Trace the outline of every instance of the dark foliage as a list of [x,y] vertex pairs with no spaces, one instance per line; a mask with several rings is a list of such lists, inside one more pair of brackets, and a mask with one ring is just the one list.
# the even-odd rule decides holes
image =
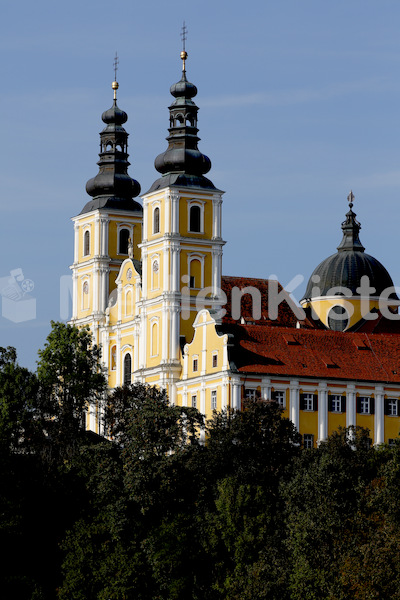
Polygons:
[[[5,551],[0,578],[2,596],[24,600],[292,600],[400,599],[400,511],[397,500],[400,493],[400,447],[369,448],[367,431],[357,429],[339,430],[317,449],[302,451],[299,435],[274,402],[248,401],[242,411],[217,412],[207,424],[196,409],[171,405],[164,391],[141,383],[113,390],[106,399],[99,349],[93,346],[89,331],[55,323],[40,358],[37,376],[18,365],[14,348],[0,349],[0,541]],[[107,437],[86,434],[82,426],[82,413],[94,406],[104,408],[104,426]]]

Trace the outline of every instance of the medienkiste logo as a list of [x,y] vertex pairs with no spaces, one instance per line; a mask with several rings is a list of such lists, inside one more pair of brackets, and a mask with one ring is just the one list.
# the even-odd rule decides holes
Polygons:
[[17,323],[29,321],[36,318],[36,299],[31,294],[35,287],[32,279],[26,278],[23,273],[22,268],[17,268],[10,271],[10,275],[0,278],[0,292],[2,300],[2,316],[8,320]]

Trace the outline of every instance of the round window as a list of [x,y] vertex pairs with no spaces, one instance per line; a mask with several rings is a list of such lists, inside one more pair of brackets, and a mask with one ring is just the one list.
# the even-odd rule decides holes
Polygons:
[[328,315],[328,325],[331,330],[336,331],[343,331],[347,328],[349,321],[348,313],[344,307],[340,305],[335,305],[337,306],[332,307]]

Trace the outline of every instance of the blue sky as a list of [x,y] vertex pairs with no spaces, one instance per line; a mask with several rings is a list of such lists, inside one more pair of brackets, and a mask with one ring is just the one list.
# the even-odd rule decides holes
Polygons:
[[[275,273],[284,286],[299,273],[307,279],[316,265],[333,252],[341,239],[340,224],[347,209],[346,197],[352,188],[356,198],[354,208],[362,225],[361,238],[367,252],[379,259],[389,271],[396,285],[400,285],[400,269],[397,244],[400,212],[400,3],[396,0],[301,0],[204,1],[200,2],[162,1],[76,2],[3,0],[0,28],[1,60],[0,116],[2,136],[0,170],[0,279],[8,276],[11,270],[18,269],[36,285],[31,294],[36,300],[36,319],[17,323],[0,314],[0,346],[15,345],[21,364],[32,368],[49,331],[51,319],[60,320],[60,278],[68,276],[73,254],[73,229],[70,218],[79,212],[87,200],[85,182],[97,173],[101,113],[112,105],[113,60],[116,50],[120,58],[118,103],[128,114],[130,173],[146,191],[157,177],[153,164],[155,156],[165,149],[168,123],[169,87],[180,78],[180,30],[184,19],[188,28],[188,79],[198,86],[200,149],[212,159],[210,177],[216,186],[225,191],[223,210],[224,274],[267,277]],[[300,300],[306,281],[294,293]]]

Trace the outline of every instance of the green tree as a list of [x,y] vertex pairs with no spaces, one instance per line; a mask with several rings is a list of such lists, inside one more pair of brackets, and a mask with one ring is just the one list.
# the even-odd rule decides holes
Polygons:
[[244,411],[216,413],[208,426],[208,440],[207,445],[210,481],[214,481],[213,490],[214,504],[206,516],[208,528],[204,537],[214,558],[213,587],[218,593],[217,597],[232,600],[286,598],[286,558],[284,554],[284,506],[280,491],[282,481],[289,479],[295,457],[299,455],[301,438],[290,421],[282,417],[281,410],[276,403],[258,400],[245,402]]
[[100,362],[101,352],[100,348],[93,344],[92,336],[88,328],[80,328],[59,322],[51,321],[52,329],[42,350],[39,350],[39,357],[37,373],[39,384],[37,411],[40,425],[46,433],[46,437],[43,441],[47,453],[53,458],[64,458],[76,451],[77,444],[85,438],[83,430],[83,417],[85,412],[100,407],[103,402],[106,388],[106,379]]
[[376,450],[369,445],[369,431],[359,428],[340,429],[316,449],[304,450],[296,463],[293,477],[284,486],[287,534],[286,551],[290,565],[290,591],[292,600],[299,600],[305,598],[312,600],[337,600],[346,598],[340,579],[340,567],[342,559],[353,542],[357,516],[365,487],[374,478],[376,471]]
[[165,391],[146,385],[136,384],[112,390],[105,412],[105,428],[112,441],[108,446],[101,445],[81,455],[82,464],[87,473],[87,484],[92,500],[90,513],[84,518],[79,519],[64,541],[64,582],[60,592],[60,598],[77,599],[90,597],[102,599],[169,600],[193,598],[196,577],[201,561],[199,554],[200,546],[193,516],[195,489],[194,455],[204,449],[200,442],[200,433],[205,421],[195,409],[172,406],[169,402]]
[[375,477],[365,487],[360,499],[358,512],[355,517],[351,540],[342,556],[339,567],[340,580],[344,593],[344,597],[350,597],[356,600],[362,600],[372,598],[382,598],[393,600],[400,600],[400,509],[397,500],[400,493],[400,444],[396,444],[394,448],[388,447],[376,450],[376,461],[378,465],[378,471]]
[[37,390],[37,381],[35,375],[25,368],[19,366],[17,362],[17,356],[15,348],[10,347],[6,348],[0,348],[0,451],[1,455],[7,454],[21,448],[28,441],[26,429],[30,429]]

